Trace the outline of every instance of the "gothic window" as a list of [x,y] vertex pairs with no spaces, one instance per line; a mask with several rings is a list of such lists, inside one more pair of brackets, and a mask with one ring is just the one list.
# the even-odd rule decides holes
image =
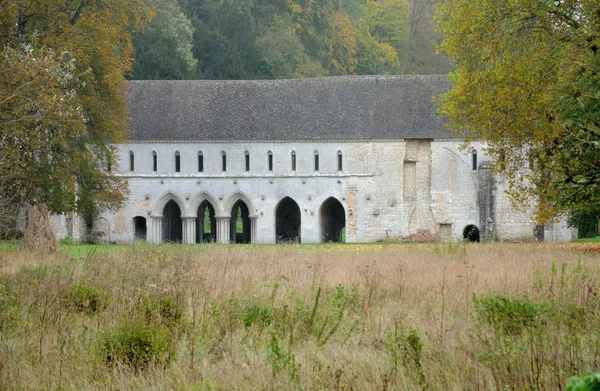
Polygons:
[[315,151],[314,154],[314,171],[319,171],[319,155],[318,151]]
[[337,154],[338,160],[338,171],[342,171],[343,169],[343,161],[342,152],[340,151],[339,150]]
[[245,151],[245,170],[246,172],[250,171],[250,156],[248,151]]
[[198,172],[202,173],[204,170],[204,162],[203,155],[202,151],[199,151],[198,154]]
[[177,150],[175,153],[175,172],[179,173],[181,170],[181,161],[180,154]]
[[472,168],[473,170],[477,170],[478,165],[477,156],[477,150],[473,149],[472,152]]
[[153,171],[156,172],[157,172],[157,155],[156,151],[153,151],[152,156],[153,154]]
[[134,152],[130,150],[129,155],[130,171],[134,172]]
[[273,154],[270,150],[268,153],[268,169],[271,173],[273,170]]
[[296,171],[296,155],[295,151],[292,151],[291,154],[291,169],[292,171]]
[[222,151],[222,171],[225,172],[226,172],[227,168],[227,159],[225,151]]

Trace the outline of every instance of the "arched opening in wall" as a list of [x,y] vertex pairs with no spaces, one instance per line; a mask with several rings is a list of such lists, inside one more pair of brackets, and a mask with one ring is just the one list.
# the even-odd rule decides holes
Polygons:
[[320,209],[320,215],[321,237],[322,242],[333,242],[340,243],[345,242],[345,227],[346,223],[344,206],[336,199],[331,197],[323,203]]
[[251,221],[249,215],[249,210],[246,204],[241,199],[233,205],[231,212],[230,229],[230,241],[233,243],[251,243]]
[[289,197],[287,197],[281,200],[276,208],[276,243],[301,243],[301,214],[299,206],[294,200]]
[[216,226],[215,211],[213,206],[209,201],[205,200],[200,205],[197,212],[196,225],[196,243],[210,243],[216,241]]
[[179,152],[177,150],[175,153],[175,172],[177,173],[181,172],[181,157]]
[[473,149],[472,152],[472,170],[476,170],[478,169],[478,165],[477,150]]
[[129,153],[129,161],[130,169],[129,171],[133,172],[135,167],[134,163],[135,163],[134,153],[135,152],[131,151]]
[[179,207],[175,201],[171,200],[166,205],[163,211],[163,242],[173,242],[178,243],[182,242],[183,236],[181,213],[181,211]]
[[137,216],[133,218],[134,235],[134,241],[146,241],[147,239],[147,223],[146,218],[139,216]]
[[200,173],[204,172],[204,162],[203,155],[202,151],[199,151],[198,154],[198,172]]
[[463,237],[465,241],[472,242],[480,242],[480,232],[477,226],[473,225],[469,225],[464,228],[463,233]]

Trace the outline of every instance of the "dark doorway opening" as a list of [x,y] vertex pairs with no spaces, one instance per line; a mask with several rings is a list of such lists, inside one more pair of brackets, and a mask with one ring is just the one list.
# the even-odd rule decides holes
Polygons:
[[322,205],[320,209],[321,235],[322,242],[332,242],[341,243],[345,241],[345,210],[341,203],[333,197],[326,200]]
[[196,243],[208,243],[216,241],[216,225],[215,212],[213,207],[210,202],[205,200],[200,205],[197,212],[196,225]]
[[247,206],[243,201],[239,200],[234,205],[231,210],[230,231],[230,241],[233,243],[251,243],[251,223],[249,215],[249,210]]
[[472,242],[480,242],[480,232],[476,225],[467,225],[463,231],[463,237],[465,241]]
[[134,217],[133,221],[134,231],[134,241],[146,241],[147,237],[147,225],[146,218],[139,216],[138,217]]
[[182,233],[182,226],[181,211],[179,207],[175,201],[171,200],[166,205],[163,211],[163,242],[172,242],[181,243],[183,238]]
[[287,197],[281,200],[276,209],[276,243],[301,243],[301,214],[299,206],[293,199]]

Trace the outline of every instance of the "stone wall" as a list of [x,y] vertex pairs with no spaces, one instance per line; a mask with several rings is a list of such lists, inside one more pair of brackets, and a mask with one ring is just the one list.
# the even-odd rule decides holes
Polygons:
[[[206,200],[214,207],[217,239],[224,243],[229,241],[230,220],[233,205],[240,200],[249,208],[248,225],[252,227],[252,243],[276,243],[277,205],[288,196],[299,206],[301,243],[320,243],[323,239],[323,204],[332,197],[342,205],[345,216],[345,239],[349,242],[370,242],[402,239],[412,234],[424,232],[444,240],[462,240],[465,228],[472,225],[480,230],[482,240],[489,230],[494,240],[533,240],[533,228],[529,213],[513,211],[502,184],[495,181],[486,165],[488,160],[483,143],[475,143],[465,150],[457,140],[397,140],[364,142],[294,142],[134,143],[120,146],[120,165],[115,167],[128,183],[131,192],[126,206],[116,213],[105,213],[94,222],[93,231],[98,240],[106,242],[132,243],[135,231],[134,217],[138,223],[145,221],[147,241],[158,242],[164,240],[163,213],[168,202],[175,201],[181,211],[182,241],[191,243],[196,241],[196,219],[200,205]],[[198,172],[198,157],[200,151],[203,157],[204,172]],[[180,172],[175,172],[175,153],[180,155]],[[222,154],[227,156],[227,171],[222,170]],[[157,154],[157,172],[153,171],[153,153]],[[474,168],[472,148],[477,149],[477,161]],[[131,152],[134,157],[134,171],[129,170]],[[343,170],[338,170],[338,156],[341,152]],[[269,170],[269,152],[273,157],[273,171]],[[296,169],[292,170],[292,152],[296,157]],[[320,166],[315,170],[315,156],[318,152]],[[250,169],[246,171],[246,153],[249,157]]]

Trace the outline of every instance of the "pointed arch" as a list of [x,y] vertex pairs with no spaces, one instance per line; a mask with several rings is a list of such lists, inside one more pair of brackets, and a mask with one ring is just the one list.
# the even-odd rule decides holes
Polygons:
[[191,202],[189,208],[192,214],[197,212],[198,208],[204,201],[208,201],[214,209],[216,216],[221,216],[221,212],[219,203],[216,198],[206,191],[203,191],[197,195]]
[[346,209],[342,203],[335,197],[328,197],[321,205],[319,212],[319,216],[321,231],[321,238],[322,242],[344,242],[346,223]]
[[275,217],[275,231],[276,243],[301,243],[301,213],[299,205],[293,198],[286,196],[279,201],[275,207],[274,213]]
[[254,205],[248,196],[241,191],[237,191],[229,197],[227,201],[223,210],[223,215],[229,214],[235,203],[239,201],[243,201],[249,209],[249,216],[255,218],[256,214]]
[[164,209],[168,202],[172,200],[177,204],[181,211],[181,216],[188,216],[188,211],[186,207],[185,203],[182,198],[172,191],[168,191],[159,198],[155,205],[153,209],[153,215],[157,217],[162,215]]
[[215,198],[207,192],[203,191],[194,198],[190,205],[190,212],[195,214],[196,218],[196,226],[195,243],[216,242],[217,238],[217,224],[216,217],[221,215],[220,214],[219,204]]

